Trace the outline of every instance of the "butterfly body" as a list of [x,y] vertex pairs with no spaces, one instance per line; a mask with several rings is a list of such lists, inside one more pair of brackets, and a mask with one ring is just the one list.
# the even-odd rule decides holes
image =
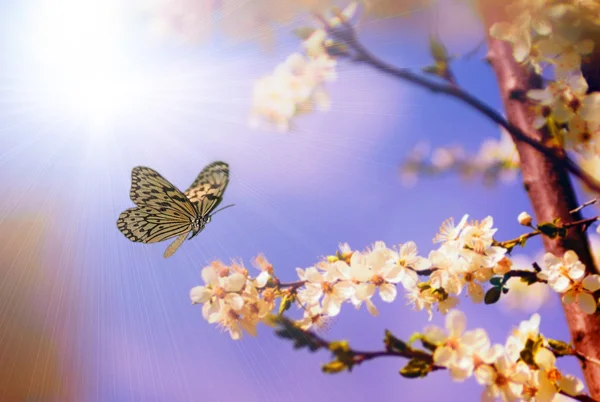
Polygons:
[[163,241],[174,237],[178,237],[166,250],[164,256],[169,257],[178,249],[191,232],[190,240],[203,230],[217,211],[213,212],[221,201],[229,180],[229,166],[224,162],[213,162],[203,169],[189,188],[183,193],[158,173],[151,168],[139,166],[132,169],[132,182],[129,196],[136,206],[121,213],[117,221],[117,227],[128,239],[134,242],[151,243]]

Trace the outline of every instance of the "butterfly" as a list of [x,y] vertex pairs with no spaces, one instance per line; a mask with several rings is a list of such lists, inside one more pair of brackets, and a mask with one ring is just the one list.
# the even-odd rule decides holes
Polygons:
[[170,257],[182,244],[191,232],[190,240],[200,233],[211,220],[212,216],[218,212],[233,205],[229,205],[216,211],[212,212],[222,201],[223,194],[229,182],[229,166],[226,162],[216,161],[206,166],[187,190],[183,193],[152,168],[140,166],[133,168],[130,196],[136,207],[127,209],[121,213],[117,221],[117,228],[132,242],[154,243],[177,237],[167,248],[164,253],[165,258]]

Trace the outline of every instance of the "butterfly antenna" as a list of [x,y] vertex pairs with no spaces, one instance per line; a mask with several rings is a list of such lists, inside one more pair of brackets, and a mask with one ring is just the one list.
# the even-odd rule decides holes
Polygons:
[[217,210],[211,214],[210,215],[211,217],[217,213],[225,209],[230,207],[235,206],[235,204],[231,204],[229,205],[224,207]]

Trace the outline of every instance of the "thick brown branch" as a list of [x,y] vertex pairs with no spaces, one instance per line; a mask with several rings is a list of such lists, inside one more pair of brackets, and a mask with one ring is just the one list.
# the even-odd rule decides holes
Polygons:
[[[532,124],[535,117],[528,107],[510,96],[515,89],[527,90],[541,87],[541,81],[527,69],[514,61],[511,44],[488,37],[489,59],[497,77],[508,120],[528,137],[530,141],[524,141],[519,137],[513,135],[520,157],[524,183],[533,207],[538,222],[549,222],[558,217],[564,225],[581,219],[579,211],[572,213],[578,206],[573,187],[565,165],[531,147],[531,142],[543,142],[544,133],[534,129]],[[587,315],[575,304],[563,305],[574,346],[577,350],[593,359],[600,359],[600,318],[598,314]],[[546,251],[558,256],[562,255],[568,250],[574,250],[590,273],[598,273],[591,254],[586,233],[580,230],[570,229],[564,238],[551,239],[544,235],[543,242]],[[480,7],[486,31],[496,22],[509,19],[503,15],[505,3],[486,0],[480,0]],[[591,397],[600,399],[600,367],[592,364],[582,365],[585,378]]]

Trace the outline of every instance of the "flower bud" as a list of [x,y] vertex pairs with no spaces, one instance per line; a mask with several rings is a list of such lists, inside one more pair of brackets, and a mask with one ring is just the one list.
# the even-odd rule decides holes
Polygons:
[[518,215],[518,223],[524,226],[530,226],[532,222],[532,218],[527,212],[523,212]]

